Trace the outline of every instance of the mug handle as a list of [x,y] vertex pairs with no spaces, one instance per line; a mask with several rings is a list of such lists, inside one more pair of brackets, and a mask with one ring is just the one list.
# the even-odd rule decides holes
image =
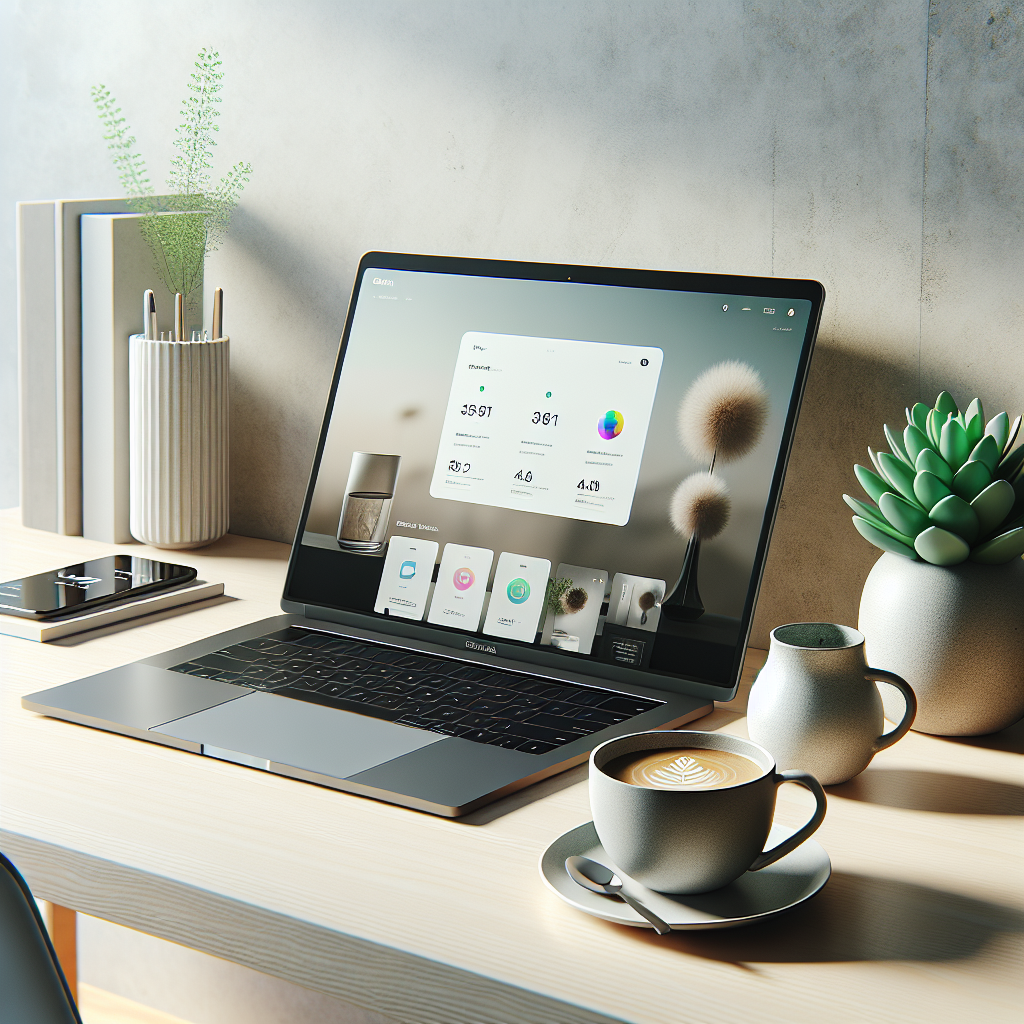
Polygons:
[[776,773],[774,781],[776,787],[787,782],[794,782],[807,788],[815,797],[816,805],[813,815],[807,823],[793,835],[776,846],[759,854],[748,870],[757,871],[779,860],[800,845],[816,831],[824,819],[826,808],[826,796],[818,780],[812,775],[804,771],[794,769]]
[[915,718],[917,709],[917,701],[916,696],[908,683],[899,676],[894,673],[869,667],[865,673],[865,679],[879,681],[891,684],[902,692],[905,700],[906,709],[903,718],[895,728],[879,737],[873,744],[873,754],[892,745],[902,738],[911,727]]

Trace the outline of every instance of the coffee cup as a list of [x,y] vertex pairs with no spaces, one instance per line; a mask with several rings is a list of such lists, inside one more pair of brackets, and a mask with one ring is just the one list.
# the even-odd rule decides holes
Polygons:
[[[750,870],[757,871],[779,860],[804,842],[822,824],[827,800],[818,780],[803,770],[778,771],[772,754],[752,741],[725,734],[682,730],[634,733],[607,741],[593,749],[590,760],[590,797],[595,829],[614,866],[652,890],[677,894],[697,894],[721,888]],[[763,850],[772,824],[778,787],[787,781],[802,785],[813,793],[817,805],[809,821],[793,835],[769,850]]]

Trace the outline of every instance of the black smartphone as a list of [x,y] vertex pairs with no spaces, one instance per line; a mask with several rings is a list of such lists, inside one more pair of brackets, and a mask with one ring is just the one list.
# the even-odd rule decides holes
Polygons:
[[22,616],[42,620],[84,613],[107,604],[129,600],[151,593],[180,586],[194,580],[197,574],[195,568],[135,556],[118,554],[71,565],[52,571],[0,584],[0,613]]

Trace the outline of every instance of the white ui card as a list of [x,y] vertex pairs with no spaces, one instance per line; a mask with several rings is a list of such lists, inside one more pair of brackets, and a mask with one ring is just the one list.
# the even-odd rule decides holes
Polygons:
[[661,608],[666,592],[666,584],[663,580],[620,573],[616,573],[613,579],[610,594],[607,621],[616,624],[652,631],[656,631],[660,618]]
[[502,552],[498,560],[483,629],[484,634],[527,642],[535,640],[538,624],[544,605],[551,563],[545,559]]
[[448,543],[444,549],[427,620],[432,623],[461,628],[473,632],[479,628],[480,618],[493,556],[493,550]]
[[435,542],[393,535],[389,542],[374,610],[379,613],[387,612],[390,616],[421,620],[426,610],[428,595],[439,545]]
[[608,575],[607,571],[560,563],[553,578],[558,604],[558,610],[547,610],[552,616],[551,646],[588,655],[591,651],[606,590]]
[[663,359],[663,351],[657,347],[469,332],[462,337],[430,487],[432,497],[622,526],[628,523]]

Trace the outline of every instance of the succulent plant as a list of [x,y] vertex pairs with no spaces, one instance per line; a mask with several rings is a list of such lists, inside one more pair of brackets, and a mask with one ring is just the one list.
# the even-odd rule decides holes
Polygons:
[[844,500],[854,511],[853,524],[865,539],[883,550],[947,567],[969,560],[985,564],[1003,564],[1024,553],[1024,445],[1011,451],[1022,421],[1019,415],[1012,426],[1005,411],[986,422],[981,401],[976,398],[963,413],[948,392],[940,393],[933,409],[921,402],[906,411],[908,425],[901,434],[883,426],[891,452],[867,451],[875,471],[857,464],[854,468],[857,479],[874,504],[844,495]]

